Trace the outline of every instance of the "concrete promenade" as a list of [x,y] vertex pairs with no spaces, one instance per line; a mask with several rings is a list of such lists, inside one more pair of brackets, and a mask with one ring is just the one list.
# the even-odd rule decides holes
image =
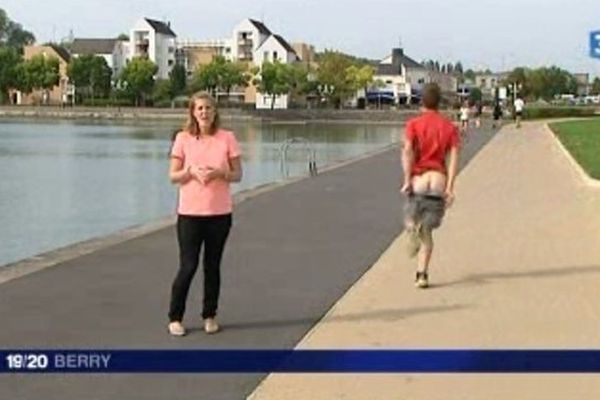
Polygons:
[[[507,348],[600,348],[600,303],[597,298],[600,274],[600,189],[588,185],[571,164],[553,135],[540,123],[526,123],[520,131],[508,126],[496,135],[459,176],[457,188],[457,199],[436,239],[437,248],[432,261],[430,290],[418,290],[413,287],[414,262],[402,252],[403,236],[399,236],[372,267],[304,338],[297,347],[306,349],[325,348],[471,348],[484,349]],[[443,374],[351,375],[274,374],[269,376],[251,396],[252,400],[281,399],[597,399],[600,394],[600,377],[596,375],[542,375]]]

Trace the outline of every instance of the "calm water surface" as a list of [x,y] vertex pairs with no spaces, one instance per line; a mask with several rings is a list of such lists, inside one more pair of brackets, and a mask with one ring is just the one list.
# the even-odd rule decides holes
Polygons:
[[[149,124],[117,122],[0,120],[0,266],[67,245],[118,231],[125,228],[149,222],[174,213],[176,200],[176,187],[170,184],[167,177],[170,136],[177,124],[163,121]],[[290,146],[286,156],[287,163],[282,171],[280,148],[286,140],[299,137],[309,140],[316,151],[317,166],[321,168],[386,146],[397,141],[401,131],[401,125],[314,124],[272,124],[238,123],[224,126],[234,131],[242,147],[244,175],[242,183],[234,185],[234,192],[308,173],[308,146],[298,143]]]

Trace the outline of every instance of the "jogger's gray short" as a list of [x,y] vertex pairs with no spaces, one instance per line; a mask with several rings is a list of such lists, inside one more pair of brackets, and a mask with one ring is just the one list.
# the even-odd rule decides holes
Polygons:
[[445,200],[441,197],[436,195],[420,194],[412,194],[409,195],[404,207],[405,217],[413,221],[417,225],[421,225],[426,228],[431,230],[437,228],[441,225],[445,212]]

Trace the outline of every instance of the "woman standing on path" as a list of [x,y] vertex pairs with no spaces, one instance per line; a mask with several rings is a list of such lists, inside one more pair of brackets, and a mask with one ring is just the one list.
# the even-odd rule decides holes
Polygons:
[[186,331],[182,324],[189,288],[198,266],[201,249],[204,245],[203,263],[204,279],[204,295],[202,312],[203,326],[206,333],[216,333],[219,329],[216,318],[220,288],[220,269],[221,259],[232,222],[232,200],[229,183],[241,181],[242,172],[239,146],[233,133],[219,128],[219,114],[214,99],[207,93],[197,93],[190,100],[188,110],[188,120],[183,130],[176,135],[171,151],[169,175],[171,182],[179,184],[179,195],[177,213],[177,236],[179,247],[179,269],[172,286],[168,330],[171,335],[184,336]]

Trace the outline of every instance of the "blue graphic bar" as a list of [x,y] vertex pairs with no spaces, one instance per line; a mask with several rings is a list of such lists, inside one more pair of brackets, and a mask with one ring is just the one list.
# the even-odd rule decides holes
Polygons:
[[600,350],[104,350],[54,350],[16,349],[12,350],[0,350],[0,373],[269,373],[273,372],[296,373],[596,373],[600,372]]

